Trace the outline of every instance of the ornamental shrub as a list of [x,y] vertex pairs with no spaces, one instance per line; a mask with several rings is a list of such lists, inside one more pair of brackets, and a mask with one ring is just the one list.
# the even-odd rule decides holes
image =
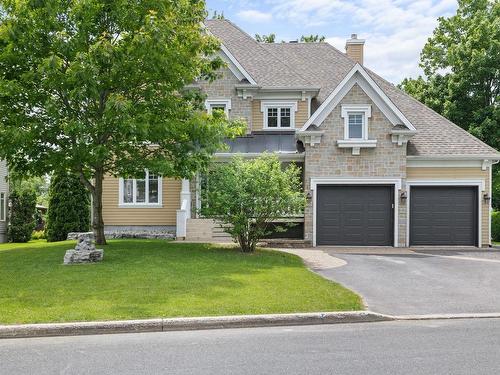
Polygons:
[[53,176],[49,189],[49,200],[46,229],[46,237],[49,242],[60,241],[66,240],[68,232],[88,232],[90,225],[90,201],[88,192],[77,177],[71,174],[62,173]]
[[11,242],[16,242],[23,243],[28,242],[31,238],[32,233],[35,227],[35,218],[34,218],[36,207],[36,195],[35,191],[27,189],[28,190],[13,190],[9,195],[10,204],[8,234],[8,240]]
[[492,231],[492,237],[493,241],[498,242],[500,242],[500,211],[494,211],[492,214],[492,221],[491,225]]

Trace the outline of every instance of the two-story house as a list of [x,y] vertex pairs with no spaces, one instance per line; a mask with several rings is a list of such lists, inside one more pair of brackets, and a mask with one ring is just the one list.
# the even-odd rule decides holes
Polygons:
[[[309,198],[303,217],[293,218],[304,239],[312,245],[369,246],[465,245],[482,247],[490,245],[491,177],[492,165],[500,160],[500,153],[401,91],[363,65],[364,41],[353,35],[346,43],[346,54],[325,43],[259,43],[228,20],[208,20],[206,30],[221,40],[220,55],[228,65],[214,83],[200,82],[195,85],[207,95],[206,110],[222,109],[231,118],[244,118],[248,124],[247,135],[229,142],[230,149],[215,155],[216,160],[226,160],[236,154],[251,158],[265,152],[275,153],[284,162],[296,162],[303,167],[304,188]],[[196,208],[200,207],[203,194],[200,179],[177,181],[146,173],[139,179],[106,178],[104,188],[104,220],[108,231],[150,230],[157,231],[176,231],[179,237],[201,240],[217,239],[217,228],[211,221],[198,217]]]
[[7,166],[6,162],[4,160],[0,160],[0,243],[6,242],[7,224],[8,195],[8,184],[7,177],[8,173]]

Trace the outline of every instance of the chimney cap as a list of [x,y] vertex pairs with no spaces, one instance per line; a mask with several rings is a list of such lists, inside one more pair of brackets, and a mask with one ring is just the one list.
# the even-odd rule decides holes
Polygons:
[[358,34],[354,33],[352,33],[351,36],[351,38],[346,40],[346,46],[349,45],[354,45],[359,44],[363,45],[365,42],[365,40],[363,39],[358,39]]

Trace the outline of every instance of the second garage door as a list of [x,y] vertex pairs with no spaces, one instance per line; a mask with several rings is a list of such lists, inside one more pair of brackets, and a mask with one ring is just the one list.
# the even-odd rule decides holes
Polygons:
[[393,212],[394,190],[392,186],[378,185],[340,185],[318,186],[317,194],[316,245],[374,246],[393,246],[393,230],[394,216]]
[[478,196],[477,187],[465,186],[415,186],[410,189],[410,245],[461,245],[476,246],[478,235]]

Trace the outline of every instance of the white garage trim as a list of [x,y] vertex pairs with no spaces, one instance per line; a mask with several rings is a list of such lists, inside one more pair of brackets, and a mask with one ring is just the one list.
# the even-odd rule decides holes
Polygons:
[[312,243],[313,247],[316,247],[316,234],[317,226],[316,222],[317,208],[317,191],[318,185],[394,185],[394,247],[398,247],[399,229],[398,231],[399,205],[399,190],[401,189],[402,183],[400,178],[339,178],[311,177],[311,184],[313,207],[313,236]]
[[410,247],[410,213],[411,191],[411,186],[474,186],[478,188],[478,247],[482,246],[482,198],[482,194],[485,190],[485,180],[453,180],[408,180],[406,184],[407,186],[407,221],[406,226],[407,230],[406,237],[406,246]]

